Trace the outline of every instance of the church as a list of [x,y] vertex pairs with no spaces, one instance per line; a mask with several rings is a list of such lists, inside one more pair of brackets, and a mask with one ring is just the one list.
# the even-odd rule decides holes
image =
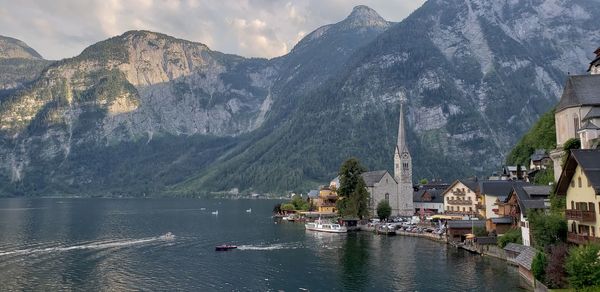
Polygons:
[[404,124],[404,117],[403,108],[404,100],[401,99],[397,141],[394,156],[394,172],[393,176],[386,170],[372,171],[361,174],[370,194],[370,200],[369,204],[373,216],[377,215],[376,209],[379,202],[387,200],[392,209],[392,216],[411,216],[414,214],[413,201],[412,160],[411,155],[407,145]]

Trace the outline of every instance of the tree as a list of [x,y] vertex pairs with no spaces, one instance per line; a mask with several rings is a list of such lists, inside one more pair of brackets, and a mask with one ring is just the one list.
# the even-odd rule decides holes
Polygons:
[[392,210],[390,205],[389,204],[386,200],[383,200],[379,202],[377,206],[377,215],[380,220],[384,220],[390,217],[391,215]]
[[419,182],[421,185],[425,185],[428,184],[428,180],[426,178],[422,178]]
[[357,217],[361,219],[369,215],[368,208],[369,194],[366,189],[366,184],[363,179],[361,174],[365,171],[365,169],[356,158],[350,158],[343,163],[339,170],[340,184],[338,191],[339,199],[336,204],[339,215],[347,217]]
[[518,164],[517,166],[516,177],[517,175],[517,180],[522,180],[523,178],[523,173],[521,164]]
[[579,289],[586,287],[596,287],[600,288],[600,246],[595,244],[591,244],[573,248],[570,251],[566,261],[566,268],[570,285],[572,288]]
[[293,205],[295,210],[302,210],[307,211],[309,208],[309,204],[307,201],[303,200],[301,196],[297,195],[293,197],[291,202]]
[[485,227],[474,227],[473,230],[473,234],[478,237],[483,237],[488,235],[488,233]]
[[554,244],[566,241],[567,231],[567,221],[559,214],[546,214],[540,211],[529,212],[528,217],[530,224],[530,229],[533,245],[542,250],[551,245]]
[[278,203],[273,207],[273,211],[271,211],[275,214],[277,214],[281,213],[281,208],[282,204],[280,203]]
[[560,243],[551,246],[548,250],[548,257],[547,265],[545,269],[545,277],[546,281],[545,284],[550,288],[563,288],[567,286],[567,273],[565,267],[565,262],[568,255],[568,246],[564,243]]
[[295,210],[295,208],[293,204],[291,203],[285,203],[287,204],[282,204],[281,206],[281,210],[285,212],[291,211]]
[[565,166],[564,165],[569,154],[571,149],[580,149],[581,147],[581,143],[579,139],[577,138],[572,138],[565,141],[565,143],[563,145],[564,154],[562,158],[561,165]]
[[547,264],[547,260],[545,254],[542,252],[538,251],[536,255],[533,259],[531,266],[531,271],[535,279],[541,282],[545,282],[545,273],[546,275],[545,269]]
[[520,228],[515,228],[517,229],[511,229],[504,234],[502,236],[498,237],[498,245],[502,248],[503,248],[509,243],[515,243],[522,244],[522,237]]
[[534,184],[543,185],[549,185],[549,184],[554,182],[554,171],[553,167],[549,167],[541,170],[536,173],[533,179]]

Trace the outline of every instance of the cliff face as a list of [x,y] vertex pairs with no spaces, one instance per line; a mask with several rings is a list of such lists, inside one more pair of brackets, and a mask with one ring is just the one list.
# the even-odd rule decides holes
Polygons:
[[431,0],[399,24],[389,23],[368,7],[357,6],[346,20],[319,28],[304,38],[289,54],[272,60],[243,58],[210,50],[204,45],[148,31],[131,31],[88,47],[79,56],[52,63],[26,86],[2,99],[0,110],[0,192],[6,194],[91,193],[197,193],[232,189],[266,191],[302,190],[333,177],[344,159],[356,155],[371,169],[390,169],[398,122],[398,96],[407,96],[408,141],[413,157],[415,179],[423,177],[452,178],[486,172],[499,166],[510,146],[543,113],[555,104],[567,72],[582,72],[600,40],[600,27],[591,16],[600,11],[600,2],[571,0],[535,1]]

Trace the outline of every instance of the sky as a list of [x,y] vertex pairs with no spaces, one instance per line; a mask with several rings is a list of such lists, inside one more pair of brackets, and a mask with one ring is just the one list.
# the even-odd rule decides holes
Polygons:
[[294,1],[266,0],[69,0],[0,0],[0,34],[22,40],[41,54],[44,58],[54,60],[76,56],[87,46],[129,30],[149,30],[164,33],[172,36],[206,44],[213,50],[241,55],[247,57],[263,57],[270,58],[283,55],[291,50],[301,38],[320,26],[337,22],[345,18],[355,5],[366,5],[374,9],[387,20],[397,22],[402,20],[422,4],[426,0],[298,0]]

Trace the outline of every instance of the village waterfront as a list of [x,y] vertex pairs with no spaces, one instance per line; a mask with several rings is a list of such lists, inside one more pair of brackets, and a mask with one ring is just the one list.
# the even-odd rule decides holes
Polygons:
[[[19,198],[0,200],[0,290],[69,290],[90,291],[100,289],[115,291],[133,290],[245,291],[519,291],[525,288],[516,269],[499,260],[477,255],[426,239],[401,236],[379,236],[369,232],[353,232],[346,234],[329,234],[304,231],[304,224],[279,222],[271,218],[272,206],[280,201],[268,200],[135,199],[47,199]],[[237,244],[239,249],[229,252],[214,252],[214,246],[223,243]],[[163,240],[160,236],[171,231],[175,236],[175,240]]]

